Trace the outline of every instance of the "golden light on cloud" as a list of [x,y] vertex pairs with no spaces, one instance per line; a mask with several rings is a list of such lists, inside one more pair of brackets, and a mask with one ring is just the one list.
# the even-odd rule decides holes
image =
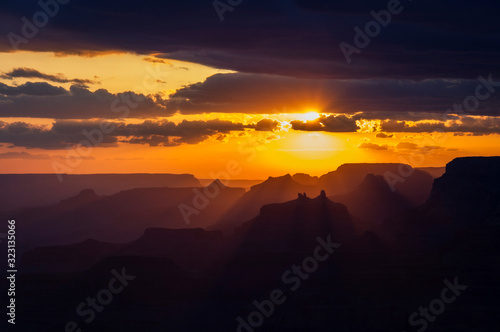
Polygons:
[[357,119],[356,124],[359,128],[358,132],[367,133],[376,132],[381,131],[381,120],[369,120],[361,119],[363,120],[358,120]]

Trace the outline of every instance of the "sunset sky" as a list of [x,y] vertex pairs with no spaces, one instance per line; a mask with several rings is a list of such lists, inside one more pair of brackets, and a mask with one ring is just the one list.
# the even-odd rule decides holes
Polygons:
[[234,178],[259,179],[296,172],[320,175],[333,170],[343,163],[362,162],[403,162],[417,167],[440,166],[459,156],[499,155],[500,147],[500,23],[496,17],[500,5],[493,1],[487,10],[467,11],[467,4],[448,1],[402,1],[389,23],[348,61],[340,46],[342,42],[355,46],[355,29],[375,19],[370,13],[388,9],[387,1],[359,1],[351,5],[349,1],[260,1],[246,0],[219,15],[212,1],[180,1],[171,4],[169,10],[156,1],[105,1],[85,0],[61,1],[35,33],[24,26],[44,10],[37,2],[17,0],[0,4],[0,163],[0,173],[190,173],[200,178],[213,177],[229,168],[236,169]]

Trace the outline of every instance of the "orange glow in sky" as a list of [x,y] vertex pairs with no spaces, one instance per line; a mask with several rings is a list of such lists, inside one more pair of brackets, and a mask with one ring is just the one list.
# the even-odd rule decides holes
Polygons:
[[[200,178],[209,178],[210,174],[226,168],[228,163],[235,160],[241,165],[240,179],[260,179],[290,173],[301,172],[319,175],[334,170],[343,163],[364,162],[406,162],[416,167],[443,166],[455,157],[473,155],[498,155],[498,135],[473,136],[469,135],[457,136],[452,133],[445,134],[446,138],[424,152],[418,162],[410,156],[424,147],[432,146],[433,133],[393,133],[384,138],[376,136],[380,131],[380,120],[361,120],[357,122],[359,132],[293,131],[290,120],[311,121],[333,113],[323,113],[325,109],[314,107],[294,108],[284,105],[281,110],[268,100],[262,100],[261,109],[269,112],[247,113],[243,112],[227,113],[176,114],[165,118],[148,120],[154,121],[167,120],[176,124],[186,121],[207,121],[218,120],[239,123],[247,127],[243,130],[226,132],[207,136],[195,144],[183,144],[176,146],[154,146],[119,142],[113,147],[98,146],[92,149],[91,154],[72,169],[72,173],[191,173]],[[152,56],[126,53],[113,53],[92,57],[70,56],[58,57],[51,53],[16,52],[12,53],[0,53],[0,72],[4,73],[16,68],[35,68],[48,74],[91,80],[87,87],[91,91],[105,89],[112,93],[128,91],[142,92],[140,88]],[[65,162],[68,153],[68,149],[46,149],[18,147],[4,142],[0,147],[0,173],[53,173],[52,162]],[[188,85],[204,81],[214,74],[231,72],[192,63],[163,59],[157,64],[165,77],[150,94],[167,99],[170,94]],[[50,129],[55,118],[1,118],[2,123],[24,122]],[[277,122],[275,129],[257,131],[250,128],[263,119]],[[0,78],[0,83],[19,86],[29,81],[44,81],[31,78],[20,78],[12,79]],[[321,92],[297,104],[321,105]],[[148,119],[128,119],[126,123],[141,124]],[[68,89],[72,83],[55,83],[50,83]],[[26,160],[28,154],[33,156]]]

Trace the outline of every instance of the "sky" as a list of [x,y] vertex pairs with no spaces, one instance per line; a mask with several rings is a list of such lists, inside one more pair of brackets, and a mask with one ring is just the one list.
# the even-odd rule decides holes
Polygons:
[[460,156],[498,155],[500,146],[500,23],[497,18],[500,3],[492,1],[350,1],[320,0],[142,1],[48,0],[44,1],[6,0],[0,6],[0,173],[189,173],[201,178],[219,177],[228,174],[233,178],[258,179],[298,172],[319,175],[335,170],[342,163],[402,162],[417,167],[438,167]]

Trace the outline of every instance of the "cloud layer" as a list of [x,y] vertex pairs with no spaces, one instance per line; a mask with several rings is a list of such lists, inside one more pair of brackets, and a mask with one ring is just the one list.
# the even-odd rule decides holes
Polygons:
[[53,75],[43,73],[35,69],[31,68],[27,68],[21,67],[23,68],[16,68],[8,72],[4,73],[1,77],[5,79],[24,78],[35,78],[49,81],[57,83],[72,83],[82,85],[87,84],[96,83],[96,81],[87,79],[70,79],[66,78],[63,74]]
[[[358,112],[377,113],[369,117],[379,119],[400,117],[400,119],[414,120],[412,113],[419,113],[420,119],[442,119],[445,112],[449,109],[453,113],[458,113],[454,109],[454,104],[463,104],[465,98],[475,95],[476,89],[481,83],[478,79],[466,80],[430,79],[421,81],[388,79],[340,80],[300,79],[278,76],[235,73],[237,74],[217,74],[210,77],[204,82],[191,85],[177,91],[168,103],[168,107],[186,114],[209,112],[242,113],[272,113],[285,108],[293,112],[302,112],[311,108],[330,113],[353,113]],[[484,86],[481,93],[488,93],[488,98],[481,100],[474,114],[491,115],[500,115],[500,76],[496,77],[492,76],[492,81],[495,86],[490,86],[494,93],[489,93]],[[487,72],[483,77],[488,77]]]
[[157,96],[146,96],[132,92],[113,94],[104,89],[100,89],[93,92],[81,85],[72,85],[69,90],[60,87],[56,87],[44,82],[33,83],[29,82],[19,86],[10,86],[0,83],[0,117],[24,117],[66,119],[81,119],[104,118],[114,119],[123,118],[148,118],[172,115],[163,104],[163,100]]
[[197,144],[213,136],[230,133],[234,131],[240,131],[257,128],[258,124],[248,125],[215,119],[207,121],[183,121],[177,124],[166,120],[157,121],[147,120],[141,123],[133,124],[123,122],[109,121],[105,122],[94,120],[79,121],[73,120],[58,120],[54,122],[51,128],[31,124],[24,122],[18,122],[8,123],[0,121],[0,142],[12,144],[19,147],[49,149],[61,149],[81,145],[88,146],[113,147],[119,143],[144,144],[151,146],[176,146],[182,144]]
[[[95,51],[124,50],[145,54],[164,53],[166,57],[175,58],[248,73],[262,73],[311,78],[400,78],[404,79],[449,78],[473,78],[484,72],[500,72],[498,58],[500,50],[500,23],[496,17],[500,7],[498,2],[483,0],[469,2],[421,0],[417,2],[402,2],[403,12],[392,17],[391,21],[348,66],[339,46],[340,42],[353,43],[355,35],[354,27],[364,28],[366,23],[374,19],[369,12],[387,9],[387,2],[332,0],[267,1],[263,0],[245,1],[225,14],[223,23],[214,9],[212,1],[200,0],[172,2],[115,0],[105,1],[89,0],[71,2],[59,6],[58,13],[26,43],[19,44],[19,49],[42,50],[86,54]],[[0,31],[3,36],[13,33],[22,36],[23,16],[31,20],[33,14],[41,10],[37,1],[5,0],[0,5]],[[1,38],[0,51],[10,51],[13,47],[7,38]]]

